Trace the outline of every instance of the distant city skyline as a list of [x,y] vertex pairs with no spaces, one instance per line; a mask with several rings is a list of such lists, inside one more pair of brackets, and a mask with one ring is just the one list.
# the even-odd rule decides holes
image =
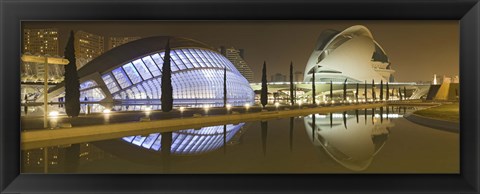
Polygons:
[[458,75],[459,69],[459,34],[458,21],[163,21],[147,22],[143,21],[87,22],[65,22],[23,22],[23,28],[58,28],[59,36],[59,52],[62,56],[70,30],[83,31],[106,37],[137,37],[160,36],[164,35],[186,37],[200,41],[217,48],[221,46],[244,48],[246,53],[245,60],[254,73],[254,81],[259,82],[261,78],[261,70],[263,61],[267,62],[268,77],[277,73],[288,75],[290,62],[294,62],[294,71],[303,71],[317,41],[318,37],[323,30],[330,29],[341,31],[352,25],[363,25],[370,29],[375,39],[385,50],[396,73],[394,75],[397,81],[405,82],[410,81],[427,81],[433,79],[433,74],[451,76]]

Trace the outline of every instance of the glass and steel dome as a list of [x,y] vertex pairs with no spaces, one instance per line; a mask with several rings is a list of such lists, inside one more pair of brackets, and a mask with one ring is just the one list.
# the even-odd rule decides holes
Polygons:
[[[88,63],[78,71],[81,84],[81,100],[85,100],[102,103],[129,104],[131,108],[126,109],[140,110],[142,105],[151,105],[153,109],[160,109],[162,67],[164,63],[165,46],[169,39],[170,49],[174,106],[223,106],[223,91],[224,67],[227,71],[227,103],[234,105],[241,105],[254,102],[254,94],[248,82],[240,73],[229,60],[214,49],[200,42],[184,38],[164,36],[156,36],[133,41],[112,49]],[[49,96],[63,92],[63,84],[56,91],[50,92]]]

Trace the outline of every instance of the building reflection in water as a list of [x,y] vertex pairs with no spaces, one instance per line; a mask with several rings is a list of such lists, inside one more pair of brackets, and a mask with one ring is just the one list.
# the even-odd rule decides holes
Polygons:
[[[357,114],[359,111],[351,112],[356,115],[350,115],[345,112],[341,113],[319,114],[311,115],[304,117],[305,128],[307,133],[314,145],[319,149],[323,150],[338,163],[347,168],[354,171],[362,171],[368,168],[374,157],[383,146],[388,138],[389,129],[395,125],[389,120],[383,121],[383,117],[388,116],[382,113],[378,114],[373,111],[370,116],[372,117],[372,123],[367,122],[363,123],[358,122],[358,117],[365,117],[365,122],[367,118],[367,111],[365,108],[364,115]],[[392,114],[388,117],[398,117],[398,115]]]
[[[212,151],[221,148],[227,142],[231,140],[244,124],[243,122],[239,124],[231,124],[224,126],[224,125],[204,127],[199,129],[188,129],[176,131],[170,133],[171,139],[162,137],[167,133],[153,133],[145,136],[141,135],[124,137],[122,140],[138,147],[155,151],[161,151],[163,156],[165,154],[179,155],[198,154]],[[170,147],[169,152],[164,152],[162,148],[168,146]],[[170,145],[161,142],[165,140],[169,140]]]

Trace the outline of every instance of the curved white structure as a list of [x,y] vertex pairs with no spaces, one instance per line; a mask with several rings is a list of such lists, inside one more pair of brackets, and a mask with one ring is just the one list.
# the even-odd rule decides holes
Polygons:
[[358,114],[359,120],[355,121],[355,115],[342,114],[337,113],[329,115],[322,115],[316,114],[315,117],[311,115],[304,117],[305,129],[313,144],[318,149],[322,149],[335,161],[346,168],[355,171],[364,171],[369,167],[374,157],[380,150],[383,146],[388,138],[389,132],[389,128],[393,127],[394,123],[386,119],[381,119],[379,114],[375,114],[373,121],[371,118],[365,119],[365,117],[370,117],[371,111],[367,114],[361,115],[363,111],[360,110]]
[[316,47],[307,63],[304,75],[304,82],[312,82],[312,73],[315,73],[315,81],[333,81],[342,82],[346,79],[350,82],[361,82],[375,80],[375,82],[386,81],[394,81],[391,75],[395,71],[390,68],[390,63],[383,49],[374,39],[370,31],[365,26],[357,25],[348,28],[341,32],[333,30],[327,30],[322,33],[319,38]]

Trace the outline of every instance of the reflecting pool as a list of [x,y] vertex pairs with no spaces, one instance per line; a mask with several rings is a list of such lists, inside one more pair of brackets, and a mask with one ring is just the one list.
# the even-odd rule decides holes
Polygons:
[[413,107],[383,107],[375,109],[365,109],[325,114],[318,114],[253,122],[239,123],[158,133],[136,135],[116,139],[68,145],[60,145],[46,148],[22,151],[22,172],[27,173],[459,173],[459,134],[423,126],[411,122],[402,117],[417,109]]

